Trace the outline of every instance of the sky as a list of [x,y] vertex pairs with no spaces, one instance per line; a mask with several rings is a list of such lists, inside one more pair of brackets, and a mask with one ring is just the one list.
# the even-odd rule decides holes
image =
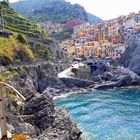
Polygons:
[[[71,2],[73,4],[77,3],[83,6],[86,10],[86,11],[91,13],[103,19],[103,20],[107,20],[111,19],[116,18],[121,15],[126,15],[132,12],[139,12],[140,10],[140,0],[65,0]],[[10,2],[17,1],[15,0],[10,0]]]

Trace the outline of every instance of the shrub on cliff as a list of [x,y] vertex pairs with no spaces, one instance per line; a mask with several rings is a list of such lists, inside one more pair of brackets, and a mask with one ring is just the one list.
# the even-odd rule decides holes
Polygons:
[[27,44],[27,42],[25,36],[21,34],[18,34],[17,37],[17,39],[20,43]]
[[34,51],[33,53],[34,53],[36,57],[38,57],[48,60],[54,61],[54,57],[50,51],[49,49],[44,46],[39,46],[41,47],[37,47]]
[[31,60],[35,57],[34,56],[32,52],[28,47],[27,45],[19,43],[19,41],[18,41],[13,37],[9,38],[0,38],[0,62],[2,65],[6,65],[16,62],[18,60],[22,61],[20,62],[24,61]]

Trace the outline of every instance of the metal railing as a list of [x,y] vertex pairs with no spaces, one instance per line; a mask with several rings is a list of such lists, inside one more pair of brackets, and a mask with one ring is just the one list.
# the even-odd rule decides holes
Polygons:
[[6,83],[2,82],[0,82],[0,132],[1,130],[0,135],[0,139],[5,140],[7,140],[7,127],[6,122],[5,107],[5,103],[2,92],[2,86],[4,85],[9,88],[15,91],[16,95],[17,95],[24,101],[27,99],[18,91],[12,86]]

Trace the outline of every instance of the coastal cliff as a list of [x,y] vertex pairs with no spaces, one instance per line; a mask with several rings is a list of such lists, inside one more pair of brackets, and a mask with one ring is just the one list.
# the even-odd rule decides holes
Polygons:
[[131,41],[127,42],[128,44],[128,46],[121,59],[120,58],[120,62],[123,66],[128,68],[136,73],[140,75],[140,45],[139,41]]
[[[64,108],[58,109],[55,105],[52,99],[52,96],[47,93],[41,94],[47,87],[56,87],[54,88],[65,86],[56,77],[57,72],[55,71],[56,66],[51,64],[45,63],[43,64],[36,64],[34,67],[33,65],[21,67],[13,68],[18,72],[14,74],[12,79],[10,80],[14,87],[26,98],[25,102],[20,101],[12,94],[13,99],[7,95],[5,96],[6,101],[8,130],[11,133],[23,134],[24,133],[29,133],[28,135],[29,139],[33,139],[52,140],[81,140],[81,135],[82,133],[74,121],[70,118],[68,114],[67,109]],[[33,117],[21,118],[17,118],[16,116],[18,115],[30,115]],[[9,70],[12,71],[12,69]]]
[[[30,22],[25,18],[16,12],[9,6],[7,2],[3,1],[0,4],[0,10],[5,14],[0,14],[0,18],[4,20],[0,23],[0,27],[4,27],[3,28],[0,35],[0,64],[1,62],[0,71],[0,81],[8,83],[17,89],[26,99],[26,101],[19,100],[19,99],[12,90],[10,90],[3,86],[3,91],[4,99],[6,102],[5,106],[6,112],[6,117],[8,129],[9,134],[27,134],[28,139],[41,140],[81,140],[81,132],[74,121],[70,118],[68,113],[66,109],[58,109],[55,105],[53,101],[51,96],[46,92],[45,94],[40,94],[48,87],[56,86],[55,88],[64,86],[57,78],[57,72],[61,71],[67,67],[67,66],[59,64],[53,62],[61,59],[65,60],[65,52],[59,47],[55,41],[34,24]],[[22,118],[21,115],[28,116]]]

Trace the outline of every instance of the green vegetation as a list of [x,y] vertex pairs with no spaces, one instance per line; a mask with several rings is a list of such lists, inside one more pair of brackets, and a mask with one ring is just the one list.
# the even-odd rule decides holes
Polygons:
[[53,33],[52,34],[51,36],[57,40],[64,40],[70,38],[71,38],[71,34],[73,33],[73,29],[68,29],[61,32]]
[[[34,43],[34,41],[39,42],[41,37],[41,42],[47,43],[49,42],[49,38],[46,33],[39,28],[34,24],[30,22],[25,18],[19,14],[17,13],[4,2],[0,2],[0,10],[4,11],[3,12],[3,15],[5,28],[4,33],[5,31],[11,35],[9,36],[11,37],[7,38],[0,37],[0,64],[5,65],[16,63],[21,64],[19,63],[31,61],[35,59],[42,58],[42,56],[33,52],[37,50],[34,48],[31,49],[31,46],[28,45],[28,41],[32,40]],[[48,60],[52,60],[52,54],[48,51],[44,50],[44,54],[43,57]],[[0,29],[3,27],[2,22],[0,22]],[[2,15],[0,13],[0,20],[2,19]]]
[[23,44],[22,44],[19,42],[13,37],[9,38],[0,38],[0,63],[3,65],[12,64],[10,63],[16,62],[20,62],[26,60],[24,61],[29,61],[35,58],[34,57],[34,56],[32,52],[28,47],[27,45]]
[[73,19],[78,19],[83,22],[87,22],[87,21],[94,24],[102,22],[102,19],[101,19],[96,16],[86,12],[84,8],[77,4],[75,4],[73,5],[68,2],[67,2],[64,0],[28,0],[24,1],[19,1],[11,4],[11,5],[16,11],[20,13],[26,17],[31,21],[38,22],[44,22],[48,20],[50,20],[57,23],[65,23]]
[[50,20],[57,23],[61,23],[62,24],[67,22],[73,19],[78,19],[82,22],[87,22],[87,16],[86,12],[84,8],[77,4],[72,5],[72,4],[63,0],[28,0],[24,1],[20,1],[12,4],[10,5],[17,11],[28,18],[30,21],[39,22],[44,22],[48,20]]
[[[11,81],[11,80],[14,76],[16,74],[20,71],[22,70],[19,68],[5,68],[4,70],[0,71],[0,81],[7,83],[11,82],[9,83],[12,84]],[[13,90],[8,88],[5,87],[7,86],[3,86],[3,88],[2,93],[9,96],[13,99],[17,98],[16,97]]]
[[0,81],[5,82],[7,82],[13,78],[15,74],[19,71],[17,68],[7,68],[1,71],[0,72]]
[[21,35],[23,34],[18,34],[17,37],[17,39],[20,43],[27,44],[27,40],[26,40],[25,36]]
[[49,49],[48,49],[44,46],[39,46],[41,47],[37,47],[34,52],[34,54],[36,57],[45,58],[43,59],[54,61],[55,59],[53,55],[52,54]]
[[[11,8],[7,5],[6,5],[1,2],[0,3],[0,11],[2,8],[3,12],[3,16],[5,24],[5,28],[8,30],[19,33],[24,34],[31,37],[36,38],[36,35],[41,34],[43,34],[42,30],[37,27],[38,26],[31,23],[25,18],[19,14],[17,13]],[[0,23],[0,28],[2,27],[2,23]],[[1,18],[1,14],[0,16]]]

